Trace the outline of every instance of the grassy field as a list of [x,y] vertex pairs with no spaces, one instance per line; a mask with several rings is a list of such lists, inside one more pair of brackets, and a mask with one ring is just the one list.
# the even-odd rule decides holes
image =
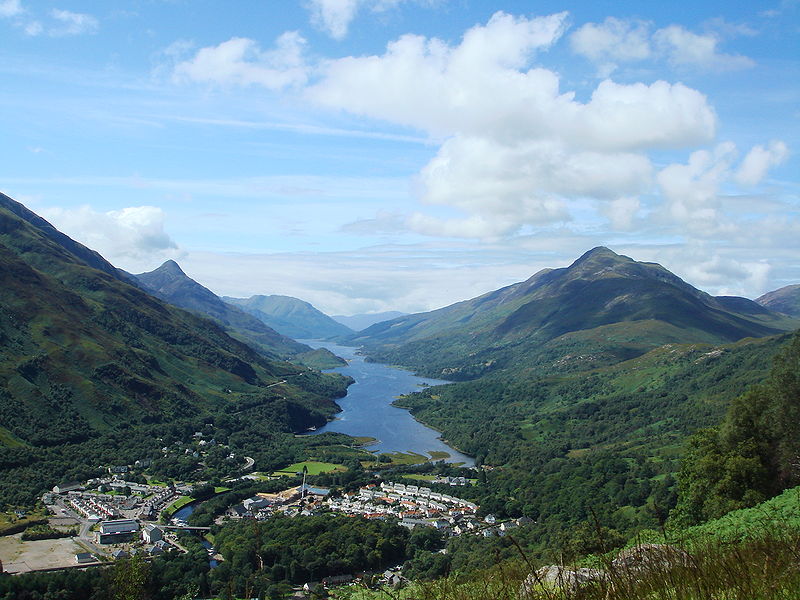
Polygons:
[[194,501],[195,499],[189,496],[181,496],[174,502],[163,511],[168,514],[167,515],[171,516],[180,509],[184,506]]
[[391,462],[384,462],[376,460],[368,460],[362,461],[362,465],[366,468],[384,467],[405,466],[422,464],[431,460],[427,456],[413,452],[404,453],[402,452],[395,452],[391,453],[381,453],[381,456],[387,456],[391,458]]
[[292,464],[272,474],[274,476],[293,476],[302,472],[305,466],[309,475],[318,475],[322,473],[339,472],[348,470],[344,465],[338,464],[315,461],[306,461]]
[[435,475],[426,475],[418,474],[420,475],[412,474],[403,474],[402,478],[406,479],[430,482],[434,481],[439,476]]

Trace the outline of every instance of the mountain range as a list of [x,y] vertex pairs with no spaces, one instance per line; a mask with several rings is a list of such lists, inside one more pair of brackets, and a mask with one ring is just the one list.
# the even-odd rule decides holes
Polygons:
[[280,295],[255,295],[245,299],[228,297],[222,298],[225,302],[235,306],[251,315],[278,332],[295,339],[326,339],[352,335],[353,330],[323,313],[307,302],[292,297]]
[[565,268],[542,270],[527,280],[435,311],[410,315],[370,326],[348,339],[349,343],[365,346],[371,359],[409,366],[427,375],[457,380],[472,379],[503,368],[537,369],[544,372],[582,370],[627,360],[667,343],[726,343],[744,338],[770,336],[797,328],[800,321],[744,298],[712,296],[693,287],[658,264],[638,262],[602,246],[589,251]]
[[275,397],[283,399],[273,407],[273,417],[288,431],[322,423],[338,409],[331,399],[344,394],[345,381],[269,357],[227,334],[222,327],[208,319],[173,306],[137,287],[129,276],[105,261],[101,256],[57,231],[48,223],[7,196],[0,194],[0,382],[0,439],[5,445],[23,448],[47,447],[88,441],[100,433],[137,425],[170,422],[189,416],[213,414],[242,400],[269,404]]
[[377,323],[394,319],[405,316],[409,314],[398,311],[384,311],[386,312],[358,314],[346,316],[344,315],[332,315],[331,318],[343,324],[352,330],[358,332],[368,327]]
[[344,360],[336,357],[326,349],[313,350],[308,346],[298,342],[272,328],[261,319],[231,303],[225,302],[215,294],[186,275],[175,261],[169,260],[153,271],[131,276],[145,289],[156,296],[174,305],[209,317],[219,324],[233,337],[243,341],[269,358],[287,360],[315,368],[331,368],[345,364]]

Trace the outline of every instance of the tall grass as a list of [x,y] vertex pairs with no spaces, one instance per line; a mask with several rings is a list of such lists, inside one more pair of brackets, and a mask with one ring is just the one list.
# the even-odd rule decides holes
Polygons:
[[576,586],[564,580],[548,583],[529,576],[533,571],[524,560],[503,564],[470,578],[452,576],[431,582],[419,582],[402,591],[352,592],[351,599],[402,600],[800,600],[800,532],[792,530],[788,532],[767,532],[764,536],[731,543],[712,541],[694,543],[690,549],[676,549],[675,560],[625,566],[606,558],[602,576],[591,582]]

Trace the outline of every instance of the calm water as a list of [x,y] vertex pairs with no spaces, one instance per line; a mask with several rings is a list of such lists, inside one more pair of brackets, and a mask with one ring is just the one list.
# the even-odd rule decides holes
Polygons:
[[446,462],[464,462],[466,467],[474,465],[474,459],[449,447],[439,438],[440,434],[416,421],[408,411],[391,405],[398,396],[419,390],[423,384],[436,385],[448,382],[414,376],[411,372],[377,363],[367,363],[362,356],[356,354],[357,348],[340,346],[326,342],[302,340],[314,348],[325,347],[337,355],[348,360],[348,366],[335,369],[335,371],[351,377],[356,381],[348,389],[347,397],[336,400],[342,409],[335,419],[313,433],[339,432],[355,436],[368,436],[376,438],[380,442],[369,446],[370,450],[381,452],[414,452],[430,456],[430,451],[442,451],[451,454]]

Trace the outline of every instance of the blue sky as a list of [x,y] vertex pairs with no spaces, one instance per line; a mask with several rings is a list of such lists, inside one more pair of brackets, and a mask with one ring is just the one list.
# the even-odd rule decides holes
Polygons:
[[798,170],[800,6],[797,2],[504,2],[468,0],[340,0],[207,2],[183,0],[83,1],[0,0],[0,188],[124,269],[141,273],[172,257],[194,278],[221,295],[286,294],[306,299],[329,314],[429,310],[527,278],[541,268],[564,266],[592,247],[602,244],[636,259],[657,261],[708,293],[753,296],[800,280]]

